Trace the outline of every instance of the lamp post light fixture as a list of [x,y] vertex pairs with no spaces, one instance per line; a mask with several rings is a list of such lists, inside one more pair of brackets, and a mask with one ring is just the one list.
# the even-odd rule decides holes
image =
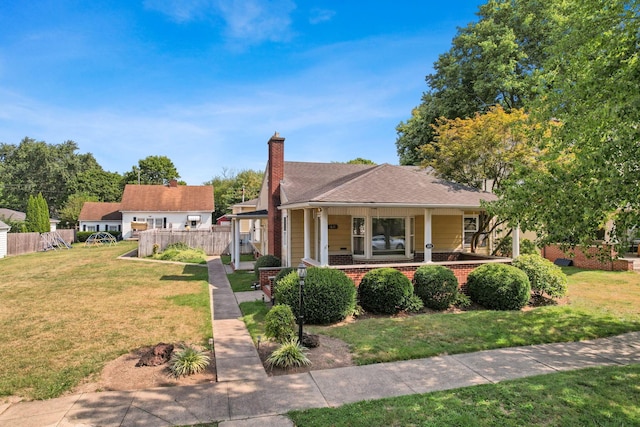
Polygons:
[[302,345],[303,334],[304,312],[304,281],[306,277],[307,272],[307,268],[305,264],[301,262],[297,268],[297,272],[299,279],[299,313],[298,318],[299,332],[298,334],[299,344]]

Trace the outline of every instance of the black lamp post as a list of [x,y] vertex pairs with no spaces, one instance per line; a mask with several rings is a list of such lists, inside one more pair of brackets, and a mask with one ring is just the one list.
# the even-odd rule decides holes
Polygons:
[[298,318],[299,332],[298,336],[299,340],[299,344],[302,345],[303,332],[304,314],[304,281],[306,277],[307,271],[306,265],[301,262],[297,268],[297,272],[299,279],[299,313]]

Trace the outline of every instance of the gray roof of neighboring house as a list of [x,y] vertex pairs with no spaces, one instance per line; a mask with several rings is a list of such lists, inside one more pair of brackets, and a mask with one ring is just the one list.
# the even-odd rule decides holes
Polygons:
[[[26,214],[23,212],[17,211],[10,209],[4,208],[0,208],[0,219],[3,219],[15,221],[26,221]],[[59,223],[59,220],[50,218],[50,222],[55,223]]]
[[9,230],[10,228],[10,226],[9,226],[2,221],[0,219],[0,230]]
[[3,219],[17,221],[25,221],[27,215],[23,212],[17,211],[10,209],[4,208],[0,208],[0,219]]
[[413,166],[397,166],[388,164],[368,165],[330,163],[285,162],[285,177],[282,183],[282,205],[307,204],[305,203],[368,205],[373,204],[436,207],[479,207],[481,200],[490,201],[498,199],[495,195],[440,179],[428,170]]

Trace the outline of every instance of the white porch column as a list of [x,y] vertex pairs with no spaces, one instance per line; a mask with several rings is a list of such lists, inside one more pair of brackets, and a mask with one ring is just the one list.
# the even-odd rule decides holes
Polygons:
[[232,221],[233,239],[232,238],[233,243],[234,261],[234,265],[236,269],[240,267],[240,223],[235,217]]
[[311,209],[304,209],[304,254],[304,258],[306,259],[311,257],[311,243],[312,217],[312,213]]
[[431,209],[424,209],[424,242],[425,246],[424,255],[424,262],[428,263],[432,262],[432,250],[433,246],[432,241],[432,213]]
[[517,258],[520,254],[520,231],[519,226],[517,226],[513,228],[512,233],[512,258]]
[[320,221],[320,262],[321,266],[329,266],[328,241],[328,213],[326,208],[321,210]]

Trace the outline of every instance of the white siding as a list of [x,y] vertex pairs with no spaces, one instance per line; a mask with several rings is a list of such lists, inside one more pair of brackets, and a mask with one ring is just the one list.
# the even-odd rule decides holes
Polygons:
[[[212,224],[212,212],[207,212],[192,211],[188,212],[122,212],[123,217],[122,224],[122,237],[126,239],[131,237],[131,223],[135,217],[137,222],[144,222],[148,219],[153,218],[166,218],[166,227],[178,230],[184,230],[188,224],[191,229],[204,229],[211,230]],[[199,215],[201,219],[200,223],[193,227],[188,223],[187,218],[190,215]]]
[[7,234],[8,230],[4,229],[0,229],[0,258],[2,258],[6,257],[7,253]]

